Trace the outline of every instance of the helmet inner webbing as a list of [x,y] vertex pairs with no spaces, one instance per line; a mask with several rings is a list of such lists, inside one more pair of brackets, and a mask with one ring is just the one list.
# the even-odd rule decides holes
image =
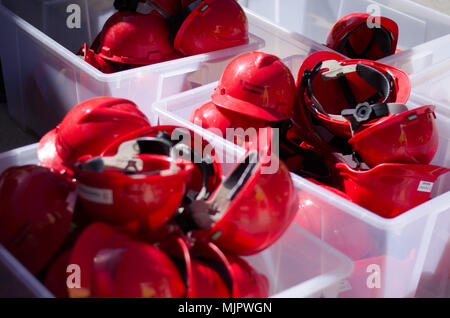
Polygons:
[[[348,52],[348,56],[352,58],[365,58],[367,54],[373,46],[374,44],[378,44],[379,47],[383,54],[387,55],[391,54],[393,37],[391,33],[382,26],[378,27],[369,28],[366,23],[362,23],[357,27],[353,30],[347,33],[340,42],[335,51],[344,52],[344,48]],[[359,53],[355,51],[350,42],[350,37],[357,31],[362,27],[366,27],[373,31],[373,35],[369,43],[363,51]]]

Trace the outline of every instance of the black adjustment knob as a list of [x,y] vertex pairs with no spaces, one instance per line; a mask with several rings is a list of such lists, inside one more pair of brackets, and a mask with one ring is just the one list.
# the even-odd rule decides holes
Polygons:
[[368,121],[371,117],[372,110],[371,106],[367,103],[362,103],[364,104],[359,104],[356,108],[354,114],[355,119],[359,122],[364,122]]

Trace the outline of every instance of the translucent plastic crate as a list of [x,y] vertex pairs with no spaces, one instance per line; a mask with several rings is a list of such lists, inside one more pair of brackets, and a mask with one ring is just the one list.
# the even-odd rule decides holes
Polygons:
[[[0,36],[4,44],[0,46],[0,54],[10,115],[19,123],[22,128],[31,130],[40,135],[55,127],[72,107],[89,98],[100,96],[111,96],[131,99],[148,115],[151,111],[151,104],[160,98],[214,81],[234,56],[263,47],[265,42],[258,36],[251,34],[249,44],[138,68],[113,74],[104,74],[88,64],[75,54],[85,42],[91,43],[102,27],[107,18],[114,12],[113,0],[2,0],[0,6]],[[74,5],[80,9],[80,28],[68,28],[67,21],[73,12]],[[195,70],[198,74],[192,80],[190,76]],[[164,79],[159,75],[165,73]]]
[[442,108],[446,108],[450,113],[450,58],[435,65],[430,66],[425,70],[419,73],[416,73],[411,76],[411,81],[413,88],[413,95],[411,99],[415,102],[427,103],[430,104],[441,105]]
[[[433,71],[438,69],[448,74],[445,69],[440,69],[436,65],[444,62],[450,60],[450,34],[434,40],[433,40],[417,46],[412,49],[381,59],[380,62],[393,66],[404,71],[410,75],[413,92],[414,95],[416,87],[420,86],[423,81],[419,80],[424,75],[418,75],[421,73],[427,74],[428,72],[433,73]],[[414,77],[418,76],[417,79]]]
[[347,14],[355,12],[361,12],[389,17],[398,23],[400,29],[398,48],[403,51],[450,33],[450,16],[408,0],[379,0],[375,1],[367,0],[251,0],[240,0],[239,3],[258,14],[289,30],[306,36],[319,43],[325,43],[328,32],[336,21]]
[[35,297],[50,298],[54,296],[18,261],[0,244],[0,298],[31,298]]
[[[340,297],[414,297],[418,284],[424,272],[432,272],[444,256],[445,250],[441,245],[435,246],[433,242],[447,242],[450,238],[450,173],[439,178],[433,188],[432,199],[423,204],[412,209],[393,219],[385,219],[335,194],[293,174],[297,190],[309,199],[309,203],[319,216],[317,219],[320,225],[311,231],[326,242],[350,257],[354,260],[355,272],[350,278],[342,283]],[[171,124],[185,126],[212,139],[217,138],[214,134],[187,121],[193,109],[208,101],[217,83],[212,83],[202,87],[166,98],[155,103],[154,108],[158,117],[159,124]],[[450,167],[450,116],[445,108],[438,107],[436,111],[439,134],[439,147],[432,164]],[[380,287],[369,288],[366,284],[371,275],[367,271],[370,265],[376,265]],[[300,56],[294,56],[284,60],[295,74],[304,58]],[[236,153],[242,153],[242,149],[221,138],[222,147],[235,147]],[[432,287],[435,291],[434,296],[442,296],[437,285]],[[411,109],[423,105],[412,102],[408,104]]]
[[[261,253],[245,258],[256,270],[266,275],[270,283],[270,296],[291,298],[302,297],[336,297],[339,287],[339,282],[350,275],[352,271],[352,263],[350,259],[293,223],[282,237],[273,245]],[[0,245],[0,297],[48,297],[52,296],[38,280],[33,276],[7,251]],[[7,167],[37,163],[37,143],[4,153],[0,155],[0,175]],[[224,173],[228,172],[233,165],[231,158],[227,159],[228,165],[224,165]],[[227,147],[217,146],[216,150],[225,152],[234,150]]]

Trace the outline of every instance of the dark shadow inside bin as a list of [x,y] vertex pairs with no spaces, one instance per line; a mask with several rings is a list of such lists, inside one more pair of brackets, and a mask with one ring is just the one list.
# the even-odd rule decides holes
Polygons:
[[0,107],[6,107],[6,103],[7,101],[5,88],[3,74],[2,63],[0,59],[0,105],[1,105]]

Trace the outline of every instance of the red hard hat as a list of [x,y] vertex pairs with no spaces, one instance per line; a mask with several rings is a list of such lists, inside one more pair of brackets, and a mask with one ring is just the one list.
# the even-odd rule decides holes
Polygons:
[[346,163],[338,163],[336,166],[341,175],[345,192],[351,197],[354,202],[379,215],[386,218],[393,218],[423,203],[429,199],[433,185],[440,175],[444,174],[450,171],[448,168],[429,165],[388,163],[379,165],[369,170],[363,171],[358,171],[353,169]]
[[145,115],[140,111],[134,103],[128,100],[110,97],[100,97],[87,100],[71,109],[58,126],[46,134],[40,141],[38,149],[38,157],[41,165],[52,168],[56,170],[67,170],[69,165],[83,155],[87,155],[98,156],[110,142],[125,134],[143,127],[149,127],[150,125]]
[[169,297],[179,298],[184,296],[186,290],[182,279],[175,265],[166,254],[151,245],[141,242],[134,241],[124,235],[120,234],[110,226],[100,223],[92,223],[81,235],[76,243],[71,256],[70,263],[79,265],[81,274],[81,288],[69,288],[69,294],[72,298],[103,297],[149,298],[154,297],[158,298]]
[[[191,114],[190,121],[197,125],[222,137],[223,138],[227,138],[227,129],[233,129],[242,128],[244,131],[250,128],[259,129],[269,125],[268,121],[254,117],[249,116],[217,106],[211,101],[193,110]],[[233,142],[240,146],[243,146],[245,141],[241,139],[235,134],[236,138],[233,139]]]
[[184,9],[192,12],[187,17],[182,24],[176,35],[174,44],[175,49],[186,55],[193,55],[205,53],[249,43],[248,30],[248,23],[246,15],[238,3],[234,0],[207,0],[201,1],[199,0],[187,5]]
[[[353,259],[360,259],[372,252],[375,246],[368,227],[365,222],[357,219],[343,211],[339,210],[331,204],[320,199],[305,191],[299,191],[298,196],[299,200],[298,211],[294,220],[295,223],[316,236],[324,240],[325,242]],[[348,195],[334,188],[323,186],[326,189],[350,201],[352,201]]]
[[66,283],[68,275],[67,271],[69,264],[71,254],[71,250],[67,250],[57,257],[56,259],[50,266],[46,273],[44,283],[45,287],[57,298],[68,298],[67,283]]
[[102,58],[106,60],[121,63],[136,65],[148,65],[175,59],[182,56],[175,51],[171,42],[171,36],[169,27],[163,16],[154,10],[148,14],[144,14],[126,11],[116,13],[109,18],[105,24],[100,34],[99,41],[99,47],[96,53]]
[[[330,48],[351,58],[359,58],[373,60],[377,60],[396,53],[399,32],[397,24],[392,20],[385,17],[375,17],[365,13],[352,13],[338,20],[328,33],[327,39],[325,45]],[[379,22],[379,26],[374,24]]]
[[216,244],[225,252],[240,255],[250,255],[260,252],[275,242],[287,229],[294,217],[297,209],[297,198],[290,174],[285,165],[270,149],[249,150],[246,155],[235,167],[217,190],[213,193],[208,201],[196,201],[191,205],[192,217],[207,238]]
[[[192,253],[203,257],[215,262],[216,267],[221,269],[221,273],[227,277],[226,281],[231,281],[231,297],[236,298],[264,298],[268,297],[269,287],[269,281],[263,274],[259,273],[245,261],[235,255],[223,253],[218,246],[211,242],[205,242],[200,238],[192,248]],[[199,233],[193,233],[194,239]]]
[[170,219],[179,207],[184,196],[187,184],[190,180],[192,171],[194,167],[191,162],[181,159],[177,159],[162,155],[130,155],[118,153],[116,157],[99,157],[78,163],[74,169],[75,176],[78,181],[78,194],[83,207],[83,211],[95,220],[115,224],[120,224],[135,221],[145,224],[151,229],[157,228]]
[[349,144],[353,147],[353,150],[357,152],[368,166],[373,167],[379,164],[386,163],[405,163],[428,164],[431,162],[437,150],[439,141],[435,118],[437,117],[434,112],[435,106],[423,106],[393,116],[356,134],[349,140]]
[[64,240],[70,230],[76,198],[76,189],[74,181],[66,176],[44,167],[30,165],[21,167],[13,167],[6,170],[0,177],[0,241],[31,273],[35,274],[42,270]]
[[[75,275],[74,276],[72,281],[68,276],[68,282],[76,283],[79,277],[80,286],[78,288],[76,284],[67,286],[69,297],[74,298],[80,298],[97,297],[95,289],[93,285],[94,265],[94,259],[97,253],[102,249],[110,248],[110,249],[122,246],[128,240],[127,236],[118,233],[115,229],[108,225],[101,223],[92,223],[91,225],[87,226],[77,239],[70,256],[69,264],[73,264],[77,268],[73,268],[71,274]],[[76,276],[77,271],[81,275]]]
[[269,281],[265,275],[259,273],[244,260],[234,255],[227,255],[227,258],[231,267],[231,271],[235,288],[234,287],[233,297],[238,298],[267,298],[269,295]]
[[105,60],[99,56],[92,50],[88,48],[86,42],[82,47],[78,53],[78,55],[83,56],[84,61],[88,63],[100,71],[104,73],[109,74],[117,72],[125,69],[125,67],[121,67],[119,68],[117,63],[115,64],[106,60]]
[[253,269],[247,262],[233,255],[225,255],[214,243],[205,241],[197,237],[194,232],[191,240],[180,237],[173,237],[162,242],[163,250],[174,258],[183,260],[187,284],[187,298],[216,298],[220,297],[247,298],[263,298],[268,297],[269,284],[267,278]]
[[94,259],[94,275],[93,279],[96,292],[96,297],[121,298],[179,298],[184,297],[185,291],[185,287],[181,276],[172,260],[164,253],[151,245],[142,242],[130,241],[123,246],[112,249],[101,249],[96,255]]
[[[216,259],[215,255],[209,250],[203,251],[209,247],[203,247],[202,253],[192,253],[192,245],[186,237],[174,236],[167,238],[160,243],[163,250],[174,259],[178,260],[183,264],[181,271],[185,274],[186,278],[187,298],[228,298],[231,296],[230,289],[225,280],[215,268],[222,266]],[[213,266],[212,261],[216,261],[216,266]],[[201,242],[195,244],[203,244]]]
[[206,140],[194,132],[186,128],[174,126],[155,126],[137,130],[117,139],[104,150],[102,156],[112,156],[117,153],[120,145],[127,141],[134,140],[138,140],[138,145],[135,149],[139,149],[144,153],[157,153],[165,155],[169,155],[171,151],[177,150],[183,159],[190,160],[195,163],[195,167],[193,171],[191,180],[187,186],[187,192],[207,196],[215,190],[221,182],[222,176],[221,159],[215,152],[212,145]]
[[[351,138],[353,131],[365,129],[394,113],[398,109],[378,106],[380,104],[406,103],[410,93],[410,82],[407,74],[393,67],[373,61],[356,59],[351,61],[336,53],[325,51],[320,51],[312,54],[305,59],[299,71],[297,85],[300,102],[300,108],[296,114],[295,119],[298,125],[305,127],[304,131],[309,131],[307,138],[313,145],[320,144],[324,147],[331,148],[327,145],[329,141],[314,128],[312,122],[313,118],[323,129],[328,130],[329,139],[335,136],[347,139]],[[355,124],[344,116],[350,110],[362,115],[360,120]]]
[[296,100],[296,96],[295,81],[288,67],[276,56],[260,52],[250,52],[242,55],[236,58],[228,65],[223,74],[217,87],[212,95],[212,102],[217,106],[249,116],[271,121],[278,121],[288,119],[292,117]]

